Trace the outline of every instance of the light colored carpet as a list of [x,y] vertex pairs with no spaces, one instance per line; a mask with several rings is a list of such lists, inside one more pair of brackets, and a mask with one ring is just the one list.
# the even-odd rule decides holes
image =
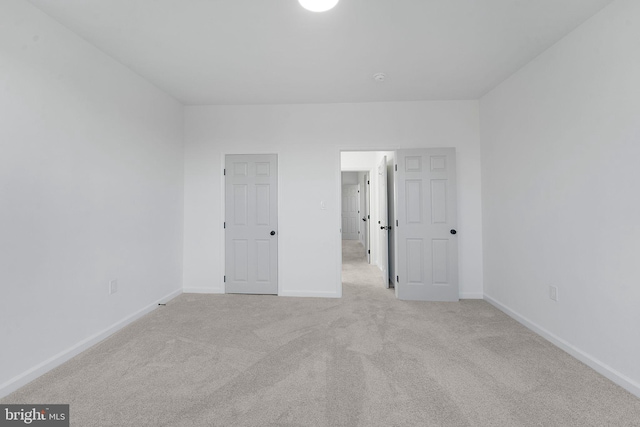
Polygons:
[[87,351],[2,400],[3,403],[70,403],[72,426],[618,426],[640,426],[640,400],[482,301],[467,300],[456,303],[425,303],[396,301],[392,290],[383,289],[379,270],[364,263],[363,251],[357,242],[344,242],[344,298],[338,299],[290,298],[270,296],[214,295],[182,295]]

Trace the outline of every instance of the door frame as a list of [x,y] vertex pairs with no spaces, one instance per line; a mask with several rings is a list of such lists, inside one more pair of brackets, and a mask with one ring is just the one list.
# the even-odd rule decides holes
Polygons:
[[263,152],[259,152],[248,150],[241,150],[237,151],[221,151],[220,154],[220,171],[223,172],[220,176],[220,186],[222,197],[222,202],[220,208],[220,215],[222,219],[222,223],[218,225],[212,225],[215,227],[219,226],[222,231],[220,243],[219,271],[223,271],[223,277],[219,278],[221,286],[222,293],[226,295],[226,284],[224,280],[226,273],[226,231],[223,224],[226,220],[226,181],[225,172],[227,155],[276,155],[278,173],[276,182],[278,187],[277,198],[277,204],[278,216],[276,229],[278,230],[277,249],[277,260],[276,267],[278,272],[277,277],[277,295],[279,296],[282,290],[281,283],[280,265],[281,251],[281,241],[280,237],[282,230],[279,220],[281,209],[281,196],[280,192],[281,184],[281,173],[280,175],[281,164],[280,160],[281,156],[279,151]]

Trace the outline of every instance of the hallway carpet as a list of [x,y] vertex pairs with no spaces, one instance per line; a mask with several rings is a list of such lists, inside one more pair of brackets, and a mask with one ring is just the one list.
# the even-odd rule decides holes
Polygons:
[[467,300],[456,303],[425,303],[397,301],[392,290],[383,289],[380,271],[364,262],[362,247],[356,242],[344,242],[344,295],[342,299],[298,298],[267,296],[184,294],[4,399],[1,403],[70,403],[71,426],[540,426],[640,426],[640,400],[481,300]]

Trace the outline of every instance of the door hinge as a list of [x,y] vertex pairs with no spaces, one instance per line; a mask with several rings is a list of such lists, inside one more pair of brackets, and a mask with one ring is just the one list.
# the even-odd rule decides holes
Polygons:
[[223,222],[223,228],[227,229],[226,228],[226,222]]
[[396,276],[396,282],[399,283],[399,276]]
[[226,276],[227,275],[223,276],[223,280],[226,284]]
[[369,179],[367,182],[368,186],[370,183]]
[[398,220],[396,220],[396,227],[398,227]]
[[367,219],[370,219],[370,215],[367,215]]
[[370,250],[367,250],[367,253],[370,254]]
[[223,175],[227,176],[226,175],[226,169],[223,169]]
[[398,168],[397,170],[397,163],[395,166],[395,170],[397,173]]

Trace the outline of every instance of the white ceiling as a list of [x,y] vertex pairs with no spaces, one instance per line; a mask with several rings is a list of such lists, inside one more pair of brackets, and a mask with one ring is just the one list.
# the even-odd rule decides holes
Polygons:
[[[296,0],[29,0],[35,5],[85,39],[186,104],[322,103],[388,101],[477,99],[613,0],[341,0],[333,11],[322,13],[309,12],[301,8]],[[383,83],[374,82],[372,74],[383,71],[389,78]]]

